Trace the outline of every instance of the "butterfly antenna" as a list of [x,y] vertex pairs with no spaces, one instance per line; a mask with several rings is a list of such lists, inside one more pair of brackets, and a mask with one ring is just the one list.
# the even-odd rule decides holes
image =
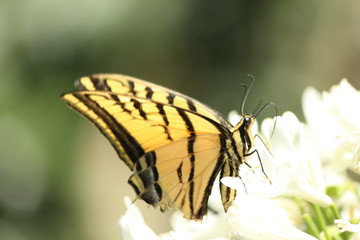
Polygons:
[[256,118],[262,111],[266,109],[270,106],[273,106],[275,110],[274,125],[270,138],[271,139],[274,133],[276,126],[277,119],[276,116],[278,116],[278,110],[276,105],[272,102],[270,102],[266,103],[263,107],[261,107],[254,115],[255,120]]
[[274,104],[275,110],[274,124],[272,132],[270,136],[270,139],[272,139],[276,126],[278,113],[277,108]]
[[271,156],[273,156],[273,155],[268,146],[259,134],[255,134],[254,138],[258,138],[266,149]]
[[254,111],[251,111],[255,113],[259,111],[258,110],[262,107],[263,103],[262,99],[255,108]]
[[247,77],[250,78],[251,81],[249,85],[243,84],[240,85],[243,87],[244,87],[244,92],[243,97],[241,101],[241,115],[244,115],[244,107],[247,97],[255,79],[254,79],[253,75],[249,74],[248,73]]

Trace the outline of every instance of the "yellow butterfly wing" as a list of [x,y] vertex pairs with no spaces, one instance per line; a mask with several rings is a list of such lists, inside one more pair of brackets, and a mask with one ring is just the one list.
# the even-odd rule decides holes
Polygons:
[[193,151],[189,152],[189,139],[182,139],[149,152],[139,159],[136,165],[136,170],[130,178],[128,182],[132,185],[139,196],[148,203],[156,206],[159,205],[162,211],[172,208],[180,209],[188,219],[200,219],[207,213],[207,203],[214,181],[224,162],[224,155],[219,153],[221,150],[218,142],[218,136],[211,134],[205,134],[203,135],[198,135],[194,138]]
[[[176,208],[182,210],[186,218],[199,220],[207,213],[207,202],[216,176],[222,170],[222,175],[233,176],[237,174],[227,160],[229,156],[227,139],[231,138],[229,130],[231,126],[221,114],[191,98],[166,88],[127,76],[102,74],[82,78],[77,82],[80,91],[65,94],[61,97],[73,108],[82,114],[95,124],[104,135],[108,138],[120,157],[134,173],[128,181],[141,199],[154,206],[159,206],[163,210],[170,208]],[[235,196],[235,191],[220,184],[223,203],[226,211]]]

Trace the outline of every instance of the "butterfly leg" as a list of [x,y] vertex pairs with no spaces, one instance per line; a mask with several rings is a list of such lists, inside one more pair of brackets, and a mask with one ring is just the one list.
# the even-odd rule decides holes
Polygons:
[[[271,184],[271,181],[267,175],[264,169],[261,159],[260,155],[257,149],[253,150],[253,151],[246,154],[245,157],[249,156],[255,153],[256,153],[257,157],[258,157],[261,169],[264,175],[269,181]],[[250,165],[246,164],[246,162],[244,163],[251,168],[251,166]]]

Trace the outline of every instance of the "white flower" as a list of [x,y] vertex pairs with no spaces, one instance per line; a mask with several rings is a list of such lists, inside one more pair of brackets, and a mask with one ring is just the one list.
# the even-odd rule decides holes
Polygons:
[[339,206],[341,206],[340,217],[346,219],[360,219],[360,203],[358,194],[353,191],[347,190],[340,197],[337,201],[336,204]]
[[313,203],[324,207],[329,206],[332,202],[331,198],[323,193],[325,187],[323,182],[319,156],[316,150],[309,144],[305,138],[305,128],[304,124],[300,123],[294,114],[290,112],[287,112],[276,118],[276,128],[273,132],[274,124],[274,119],[265,119],[261,126],[261,135],[264,141],[269,146],[265,147],[263,142],[257,140],[256,148],[259,152],[265,172],[271,182],[270,185],[268,180],[263,177],[259,179],[259,176],[264,176],[259,165],[259,160],[257,154],[253,154],[246,160],[253,168],[250,172],[246,165],[241,166],[240,174],[243,179],[235,178],[223,178],[221,181],[226,185],[240,191],[244,191],[242,181],[246,184],[248,193],[265,194],[272,196],[297,196]]
[[269,148],[271,153],[265,148],[262,148],[263,161],[265,170],[273,184],[276,190],[278,195],[284,195],[297,196],[318,205],[325,207],[330,205],[332,201],[324,192],[325,186],[323,181],[319,155],[315,148],[308,142],[307,135],[306,126],[298,120],[294,114],[290,112],[286,112],[282,116],[276,117],[276,128],[272,136],[273,120],[268,119],[263,122],[261,126],[261,131],[262,135],[270,144]]
[[232,236],[236,236],[235,239],[255,239],[278,240],[314,240],[317,239],[303,232],[292,225],[289,219],[289,213],[284,209],[277,206],[271,200],[261,196],[247,195],[239,196],[228,211],[229,220],[235,230]]
[[239,123],[242,118],[243,117],[239,114],[238,113],[236,110],[233,110],[229,112],[228,117],[229,122],[234,126],[238,123]]
[[360,240],[360,224],[350,224],[349,221],[344,220],[340,219],[336,219],[334,222],[340,230],[341,232],[345,232],[346,231],[355,233],[355,234],[352,238],[352,240]]
[[145,239],[156,240],[181,240],[185,239],[190,240],[227,240],[232,228],[226,214],[224,213],[220,198],[220,191],[215,189],[209,201],[209,206],[213,209],[222,209],[216,214],[209,211],[207,217],[206,215],[201,223],[183,218],[183,214],[178,211],[174,212],[171,218],[172,231],[158,235],[155,234],[149,226],[145,223],[141,213],[137,207],[131,201],[129,197],[124,197],[124,202],[128,209],[124,215],[119,220],[119,226],[121,239],[128,240],[141,240]]
[[[212,191],[212,194],[210,195],[208,205],[210,209],[207,214],[201,222],[194,221],[183,218],[183,214],[180,212],[174,212],[171,218],[171,224],[172,228],[177,235],[178,239],[197,240],[213,240],[228,239],[232,228],[229,222],[228,218],[223,209],[223,206],[221,202],[220,192],[217,184],[215,184]],[[215,182],[219,181],[218,177]]]
[[[357,105],[360,101],[360,92],[355,89],[344,78],[339,85],[333,86],[329,92],[320,93],[310,86],[304,91],[302,103],[305,117],[310,128],[314,135],[312,141],[319,150],[325,166],[331,170],[327,172],[328,176],[327,181],[331,184],[336,184],[341,183],[344,170],[350,166],[353,158],[354,152],[359,143],[360,129],[360,109]],[[334,176],[335,172],[339,176]],[[330,176],[329,172],[333,172]]]
[[[348,143],[349,149],[350,147],[348,154],[352,155],[351,154],[351,150],[354,148],[352,161],[351,162],[349,166],[347,164],[347,174],[352,181],[360,182],[360,132],[353,132],[349,134],[341,137],[341,141],[342,139],[344,141],[344,145]],[[353,147],[356,146],[355,148]]]
[[[247,162],[253,167],[250,169],[245,165],[241,166],[240,173],[241,179],[238,178],[228,177],[221,179],[222,183],[238,190],[238,196],[230,209],[228,214],[230,221],[238,235],[246,239],[315,239],[292,225],[288,215],[294,211],[294,206],[288,207],[289,204],[279,207],[275,204],[278,199],[274,198],[280,196],[297,196],[313,203],[324,207],[329,206],[332,202],[331,198],[323,192],[325,188],[322,176],[319,154],[312,145],[307,143],[307,138],[306,126],[298,120],[292,112],[287,112],[276,118],[276,128],[273,132],[274,124],[274,119],[266,119],[261,126],[261,135],[264,142],[260,141],[256,141],[256,148],[259,152],[265,172],[269,179],[265,178],[260,166],[258,156],[254,154],[247,158]],[[246,187],[246,194],[244,194],[244,184]],[[258,230],[261,225],[261,231]]]
[[224,239],[228,239],[229,234],[231,231],[231,227],[229,223],[228,217],[222,212],[217,215],[210,212],[205,216],[201,222],[186,219],[182,217],[184,214],[177,212],[172,215],[171,220],[171,225],[173,230],[178,238],[178,239],[197,240],[207,240]]
[[132,240],[141,240],[145,239],[154,240],[160,240],[161,238],[156,235],[148,225],[144,221],[141,213],[139,209],[133,204],[132,205],[129,197],[125,197],[124,202],[128,209],[126,212],[119,220],[120,233],[121,239]]

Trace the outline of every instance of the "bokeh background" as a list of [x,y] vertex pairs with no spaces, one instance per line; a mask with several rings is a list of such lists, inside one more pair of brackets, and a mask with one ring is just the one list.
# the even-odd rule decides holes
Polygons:
[[[312,85],[321,90],[325,90],[345,77],[359,89],[360,83],[360,1],[341,1],[330,0],[316,1],[276,1],[152,0],[145,1],[135,0],[60,0],[0,0],[0,229],[0,239],[55,239],[119,239],[117,221],[125,211],[123,196],[128,195],[134,200],[135,194],[126,182],[130,172],[118,158],[110,145],[89,122],[66,107],[59,97],[61,93],[74,90],[73,82],[78,77],[92,73],[124,73],[163,85],[191,96],[213,107],[226,115],[232,109],[239,110],[243,90],[239,85],[249,81],[246,76],[249,72],[257,78],[246,104],[246,110],[251,113],[260,102],[275,102],[280,113],[290,109],[302,119],[301,106],[301,93],[307,86]],[[169,230],[168,214],[163,214],[138,201],[147,222],[158,233]],[[275,115],[273,109],[263,112],[263,117]]]

